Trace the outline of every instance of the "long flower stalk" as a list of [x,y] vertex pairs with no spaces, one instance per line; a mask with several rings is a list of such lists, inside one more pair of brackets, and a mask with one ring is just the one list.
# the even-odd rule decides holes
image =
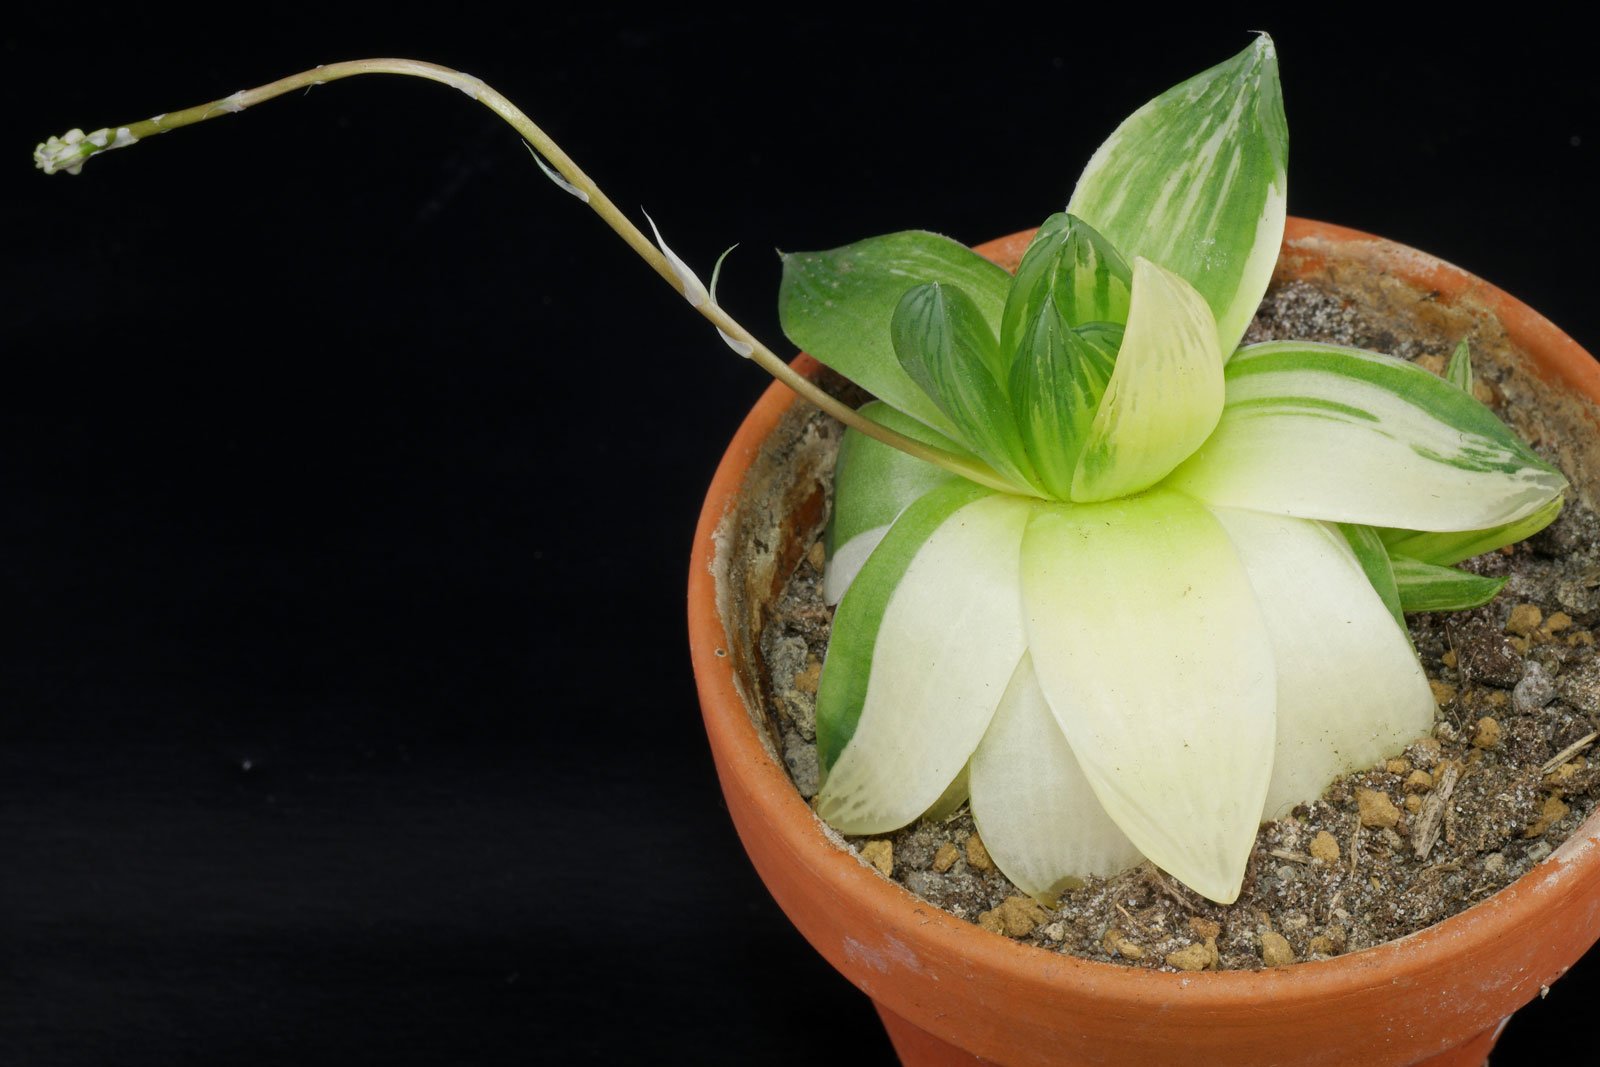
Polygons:
[[362,74],[392,74],[423,78],[458,89],[494,112],[521,135],[551,180],[588,205],[646,263],[718,329],[729,346],[811,403],[848,426],[886,444],[986,487],[1014,493],[1022,488],[974,459],[908,437],[861,415],[802,376],[729,315],[704,289],[677,257],[652,242],[554,140],[510,100],[477,77],[436,64],[400,58],[374,58],[323,65],[192,107],[84,135],[79,129],[39,144],[35,152],[35,164],[48,174],[62,171],[77,174],[87,159],[103,151],[130,146],[150,137],[244,110],[290,92]]

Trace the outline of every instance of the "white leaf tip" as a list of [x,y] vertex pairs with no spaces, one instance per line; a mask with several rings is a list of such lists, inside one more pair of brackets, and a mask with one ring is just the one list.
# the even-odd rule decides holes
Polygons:
[[589,193],[571,183],[552,166],[530,145],[524,143],[530,154],[547,178],[564,191],[586,204],[590,202]]
[[726,332],[718,328],[717,332],[730,349],[743,358],[751,358],[753,353],[753,345],[733,337]]
[[707,289],[697,276],[688,266],[665,242],[658,227],[648,212],[643,212],[653,231],[656,243],[681,286],[682,294],[692,307],[698,308],[706,304],[710,298]]

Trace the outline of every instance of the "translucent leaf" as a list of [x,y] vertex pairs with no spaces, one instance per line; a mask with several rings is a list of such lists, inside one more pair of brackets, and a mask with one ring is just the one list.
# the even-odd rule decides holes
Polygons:
[[1443,611],[1463,610],[1480,606],[1493,600],[1508,581],[1504,578],[1492,578],[1400,557],[1393,560],[1393,571],[1401,607],[1406,612]]
[[1404,631],[1392,624],[1388,611],[1339,531],[1325,523],[1217,508],[1214,512],[1238,550],[1270,633],[1277,680],[1276,740],[1264,818],[1280,818],[1297,804],[1315,799],[1339,774],[1370,767],[1431,730],[1435,707],[1426,678]]
[[944,822],[955,816],[968,801],[970,796],[970,772],[971,762],[970,759],[940,797],[923,813],[922,818],[931,822]]
[[1525,518],[1487,529],[1445,532],[1431,532],[1386,528],[1379,532],[1391,554],[1443,566],[1453,565],[1469,558],[1527,539],[1545,528],[1557,518],[1565,502],[1559,495]]
[[1227,398],[1220,423],[1201,449],[1171,476],[1169,484],[1211,503],[1318,519],[1419,530],[1458,531],[1496,527],[1535,515],[1565,489],[1565,479],[1524,445],[1486,408],[1454,386],[1403,360],[1358,350],[1303,342],[1275,342],[1242,348],[1227,366]]
[[[953,474],[854,430],[847,428],[841,441],[835,470],[833,504],[825,537],[826,558],[823,588],[825,603],[837,604],[866,560],[904,508],[934,488],[956,479]],[[860,407],[860,414],[915,439],[950,451],[961,452],[960,447],[911,418],[877,400]]]
[[905,825],[935,804],[973,754],[1025,649],[1017,568],[1021,539],[1032,502],[958,482],[932,491],[907,509],[863,568],[837,612],[818,695],[818,751],[827,773],[816,804],[819,816],[845,833],[880,833]]
[[1078,462],[1114,366],[1114,355],[1073,329],[1057,309],[1053,297],[1047,296],[1037,310],[1030,334],[1022,339],[1011,373],[1010,401],[1024,450],[1043,489],[1059,499],[1069,499]]
[[1141,862],[1144,857],[1104,811],[1054,717],[1035,676],[1031,656],[1024,655],[971,762],[972,813],[988,853],[1002,872],[1023,891],[1042,900],[1052,900],[1075,879],[1110,876]]
[[1185,278],[1203,295],[1213,311],[1224,357],[1237,345],[1267,288],[1284,230],[1288,136],[1273,44],[1264,34],[1237,56],[1180,84],[1138,109],[1097,150],[1079,180],[1067,209],[1104,234],[1125,257],[1147,257]]
[[931,233],[909,231],[873,238],[830,251],[785,254],[778,306],[782,328],[793,343],[897,409],[960,441],[954,426],[933,401],[906,375],[895,355],[890,335],[892,314],[907,291],[927,282],[951,283],[970,295],[992,328],[997,328],[1011,279],[1005,271],[959,243]]
[[1406,630],[1401,600],[1389,554],[1376,530],[1371,527],[1357,524],[1340,524],[1338,528],[1372,586],[1398,626]]
[[1029,647],[1040,686],[1087,780],[1106,812],[1142,853],[1200,894],[1226,904],[1237,897],[1260,820],[1272,767],[1277,683],[1271,641],[1243,566],[1222,526],[1200,505],[1182,495],[1158,489],[1138,496],[1090,505],[1038,504],[1027,527],[1022,554],[1022,587]]
[[1445,379],[1469,395],[1473,395],[1473,373],[1471,363],[1470,344],[1464,337],[1450,356],[1445,373]]
[[1071,497],[1077,501],[1099,501],[1138,492],[1160,481],[1201,445],[1216,425],[1224,400],[1223,363],[1210,310],[1192,287],[1178,276],[1143,258],[1134,264],[1134,281],[1128,322],[1114,368],[1074,474]]
[[908,290],[897,306],[891,321],[891,337],[898,360],[910,378],[935,402],[973,450],[998,472],[1022,488],[1037,484],[1016,426],[1003,384],[992,373],[997,345],[996,337],[975,302],[958,288],[934,282]]
[[[1025,252],[1006,302],[1000,329],[1000,355],[1004,361],[1015,362],[1033,335],[1045,300],[1052,300],[1056,312],[1071,326],[1100,322],[1121,324],[1127,321],[1132,270],[1110,242],[1081,220],[1060,212],[1045,221]],[[998,374],[1011,373],[1002,367]]]

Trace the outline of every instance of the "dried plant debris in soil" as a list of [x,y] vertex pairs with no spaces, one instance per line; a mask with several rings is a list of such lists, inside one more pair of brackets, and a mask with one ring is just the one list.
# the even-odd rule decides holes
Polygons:
[[[1228,907],[1203,900],[1147,863],[1110,879],[1090,879],[1048,908],[1023,895],[992,864],[965,808],[945,823],[920,822],[886,837],[847,839],[863,861],[938,907],[1006,936],[1090,959],[1172,970],[1247,969],[1338,955],[1403,936],[1455,914],[1526,873],[1586,818],[1600,792],[1600,665],[1595,630],[1600,627],[1600,523],[1593,512],[1572,500],[1555,524],[1528,542],[1464,564],[1479,573],[1510,578],[1497,600],[1473,612],[1413,615],[1407,621],[1441,707],[1434,731],[1382,765],[1338,779],[1321,798],[1260,831],[1240,899]],[[800,793],[810,798],[818,790],[814,703],[832,613],[821,601],[821,543],[800,562],[760,639],[785,761]],[[1313,287],[1297,282],[1271,294],[1248,339],[1307,337],[1398,352],[1442,373],[1445,353],[1364,327],[1357,313]],[[1479,398],[1497,406],[1503,397],[1491,365],[1479,379]],[[1546,436],[1519,411],[1519,429],[1536,442]]]

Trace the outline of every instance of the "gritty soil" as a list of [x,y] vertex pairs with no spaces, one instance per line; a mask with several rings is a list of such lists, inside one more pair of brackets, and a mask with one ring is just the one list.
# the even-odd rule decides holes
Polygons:
[[[1094,960],[1165,970],[1251,969],[1347,953],[1409,934],[1463,910],[1526,873],[1583,821],[1600,795],[1600,764],[1585,756],[1600,730],[1600,667],[1595,630],[1600,624],[1600,520],[1575,498],[1554,524],[1528,542],[1467,562],[1466,569],[1510,579],[1494,602],[1470,612],[1411,615],[1407,622],[1441,708],[1433,730],[1384,763],[1334,781],[1319,799],[1260,829],[1239,901],[1226,907],[1201,899],[1147,863],[1109,879],[1091,878],[1048,907],[1023,895],[992,864],[965,808],[944,822],[921,821],[885,837],[846,839],[866,864],[952,914],[1029,944]],[[815,542],[793,571],[759,639],[767,702],[782,756],[801,795],[816,793],[815,696],[833,614],[819,594],[823,549]],[[1245,340],[1316,339],[1390,352],[1441,373],[1450,345],[1444,338],[1403,338],[1335,296],[1301,281],[1272,291]],[[1558,438],[1501,367],[1477,357],[1477,394],[1553,462],[1562,463]],[[838,425],[818,415],[817,434],[836,441]]]

